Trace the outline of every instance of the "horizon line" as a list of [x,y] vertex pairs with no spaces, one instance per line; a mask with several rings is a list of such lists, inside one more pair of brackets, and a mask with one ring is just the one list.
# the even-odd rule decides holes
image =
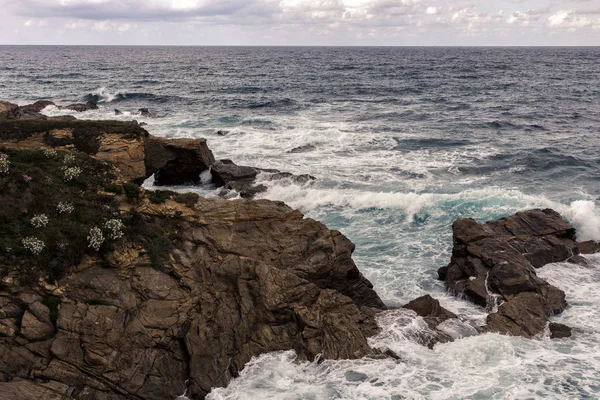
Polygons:
[[274,48],[278,47],[299,48],[304,48],[308,47],[315,48],[571,48],[591,48],[600,47],[600,44],[596,45],[256,45],[234,44],[223,45],[217,44],[0,44],[0,47],[24,47],[28,46],[33,47],[130,47],[257,47]]

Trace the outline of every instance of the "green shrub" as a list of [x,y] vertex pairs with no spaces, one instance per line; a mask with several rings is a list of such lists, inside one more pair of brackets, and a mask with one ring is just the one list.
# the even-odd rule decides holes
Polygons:
[[133,200],[138,199],[141,193],[141,189],[138,185],[131,183],[124,183],[123,186],[124,191],[127,197],[130,201]]

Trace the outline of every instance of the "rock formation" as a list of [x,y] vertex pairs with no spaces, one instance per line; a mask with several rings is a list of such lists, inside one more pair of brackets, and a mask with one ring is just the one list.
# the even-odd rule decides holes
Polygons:
[[514,335],[532,337],[544,330],[550,315],[562,312],[567,305],[564,292],[537,276],[535,270],[549,263],[565,261],[579,252],[575,236],[575,229],[556,212],[549,209],[541,210],[537,209],[519,213],[496,221],[480,224],[471,219],[459,219],[452,225],[454,245],[450,265],[439,269],[439,275],[449,289],[492,311],[488,318],[488,327],[493,331]]
[[[138,182],[156,171],[160,177],[195,173],[214,164],[214,159],[204,140],[170,141],[151,137],[135,123],[87,121],[0,121],[0,151],[7,153],[12,169],[0,177],[0,219],[6,232],[0,240],[0,398],[8,400],[71,399],[173,399],[187,391],[189,398],[203,398],[212,387],[226,385],[252,357],[270,351],[294,349],[301,358],[312,359],[321,353],[326,358],[383,357],[379,352],[369,347],[366,338],[377,331],[374,315],[385,307],[351,259],[354,245],[339,232],[334,231],[279,202],[266,201],[204,199],[192,194],[146,192],[128,182]],[[21,243],[25,232],[46,244],[37,252]],[[49,224],[36,230],[30,226],[31,217],[43,213],[51,218]],[[93,250],[90,239],[94,226],[105,234],[97,250]],[[64,213],[56,211],[58,203],[70,203],[74,210]],[[116,218],[122,222],[116,234],[106,222]],[[80,169],[67,180],[66,168]],[[32,179],[23,183],[24,174]]]

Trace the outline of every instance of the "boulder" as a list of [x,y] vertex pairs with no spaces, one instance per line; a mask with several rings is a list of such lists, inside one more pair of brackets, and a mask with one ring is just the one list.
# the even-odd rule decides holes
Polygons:
[[18,109],[18,105],[5,101],[0,101],[0,119],[10,119],[14,118],[15,113]]
[[165,139],[151,136],[146,140],[145,149],[145,165],[148,176],[155,174],[155,185],[179,185],[187,183],[200,183],[200,174],[207,169],[216,161],[211,151],[208,147],[205,139]]
[[123,112],[117,109],[115,109],[114,112],[116,116],[121,115],[123,115]]
[[563,324],[555,323],[550,323],[549,325],[549,329],[551,334],[551,338],[556,339],[572,337],[572,329],[569,327]]
[[426,295],[413,300],[402,307],[408,309],[415,311],[417,315],[423,317],[424,319],[431,328],[435,328],[441,323],[449,319],[457,318],[457,315],[446,309],[441,306],[438,300],[433,298],[429,295]]
[[98,109],[97,103],[92,101],[89,101],[85,103],[78,103],[72,104],[65,106],[61,106],[58,108],[63,109],[70,110],[78,112],[83,112],[91,110],[95,110]]
[[580,254],[593,254],[599,252],[600,252],[600,243],[592,240],[588,241],[586,241],[578,243],[578,249]]
[[36,113],[39,113],[49,106],[55,106],[55,102],[44,100],[40,100],[42,101],[36,101],[35,103],[28,105],[20,107],[21,110],[24,110]]
[[425,330],[416,334],[416,340],[423,345],[432,348],[438,343],[446,343],[454,340],[451,336],[439,329],[438,326],[449,319],[457,319],[457,315],[446,309],[441,306],[438,300],[433,298],[429,295],[425,295],[411,301],[402,308],[412,310],[419,316],[423,318],[430,330]]
[[537,209],[517,213],[512,216],[483,224],[478,223],[472,219],[458,219],[453,225],[453,250],[450,264],[438,271],[439,278],[445,281],[448,289],[455,293],[465,296],[474,302],[491,310],[500,304],[498,312],[489,316],[488,321],[493,330],[504,333],[520,335],[530,337],[536,335],[544,329],[548,316],[562,312],[567,305],[564,292],[538,277],[535,270],[548,263],[565,261],[579,252],[575,236],[575,229],[556,212],[549,209],[542,210]]
[[140,108],[138,111],[138,112],[141,116],[145,116],[146,117],[151,116],[151,113],[148,108]]
[[296,184],[305,184],[317,179],[309,174],[297,175],[273,169],[264,169],[237,165],[231,160],[225,159],[214,162],[211,167],[212,181],[219,187],[224,187],[229,190],[234,190],[239,193],[242,198],[251,198],[258,194],[268,190],[264,184],[256,183],[256,179],[262,172],[266,181],[283,180],[287,180]]

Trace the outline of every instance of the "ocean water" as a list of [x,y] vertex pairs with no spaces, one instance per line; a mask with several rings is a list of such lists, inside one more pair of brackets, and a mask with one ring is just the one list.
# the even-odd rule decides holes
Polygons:
[[[403,360],[326,361],[318,364],[296,360],[294,352],[268,353],[253,360],[227,388],[213,389],[208,399],[366,399],[600,399],[600,256],[590,256],[590,268],[560,263],[546,266],[537,273],[566,292],[570,307],[552,320],[575,327],[572,339],[550,340],[546,334],[532,340],[489,334],[473,335],[473,327],[485,323],[484,310],[446,294],[442,283],[435,280],[437,268],[448,263],[451,250],[451,223],[460,216],[485,221],[533,207],[553,207],[574,223],[581,239],[600,239],[600,113],[600,48],[320,48],[0,47],[0,97],[23,104],[44,98],[60,103],[97,100],[101,109],[76,115],[86,119],[138,119],[153,134],[166,137],[205,137],[218,158],[232,158],[236,163],[314,175],[319,180],[305,187],[285,182],[269,182],[264,198],[281,200],[347,235],[356,245],[355,261],[388,306],[399,306],[423,294],[432,294],[462,319],[443,328],[458,340],[429,349],[416,344],[415,333],[428,330],[423,320],[406,311],[393,310],[380,314],[381,333],[369,340],[374,347],[393,349]],[[215,189],[209,185],[177,188],[216,197]],[[289,150],[304,145],[315,146],[310,152],[292,154]],[[153,117],[135,115],[141,106],[151,109]],[[44,113],[58,115],[66,113],[49,107]],[[116,108],[125,114],[113,115]]]

